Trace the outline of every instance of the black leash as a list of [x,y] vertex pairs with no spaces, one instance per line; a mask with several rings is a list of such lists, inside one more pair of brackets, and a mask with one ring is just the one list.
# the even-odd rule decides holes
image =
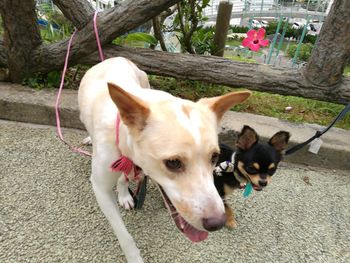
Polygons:
[[292,154],[301,149],[306,145],[308,144],[317,138],[321,137],[324,133],[325,133],[331,128],[339,121],[345,117],[346,113],[350,111],[350,104],[348,104],[338,115],[329,126],[324,129],[320,131],[316,131],[315,135],[310,138],[304,142],[296,145],[290,148],[286,151],[285,155],[289,155]]
[[134,193],[130,188],[128,188],[129,192],[133,198],[135,206],[133,207],[136,209],[141,209],[144,203],[146,195],[147,183],[147,181],[148,179],[146,175],[141,180],[138,185]]

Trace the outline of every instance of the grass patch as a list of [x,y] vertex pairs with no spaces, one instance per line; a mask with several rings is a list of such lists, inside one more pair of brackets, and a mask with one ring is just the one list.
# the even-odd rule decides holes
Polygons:
[[168,77],[164,77],[149,75],[149,80],[152,88],[162,90],[170,93],[175,96],[185,99],[196,101],[204,97],[209,97],[221,95],[230,91],[232,89],[225,86],[205,83],[200,81],[182,80]]
[[250,63],[256,63],[256,60],[251,58],[247,58],[242,56],[225,56],[225,58],[231,59],[231,60],[243,62]]
[[[303,122],[320,124],[325,126],[330,124],[331,122],[344,107],[343,105],[290,96],[285,96],[260,92],[253,92],[253,95],[247,101],[242,104],[237,105],[232,109],[235,111],[274,117],[292,122],[299,123]],[[150,84],[153,88],[162,90],[170,93],[175,96],[194,101],[204,97],[209,97],[221,95],[234,90],[238,90],[226,86],[206,83],[199,81],[184,80],[172,78],[149,75]],[[46,75],[37,74],[25,80],[23,84],[27,85],[33,88],[39,89],[46,88],[58,88],[60,79],[61,72],[54,71]],[[79,65],[69,69],[66,76],[64,89],[78,89],[82,77],[89,67]],[[337,123],[336,127],[350,130],[350,114],[347,114],[343,120]],[[344,73],[350,75],[350,67],[347,67]],[[288,111],[284,110],[287,106],[291,106],[292,110]]]
[[[253,92],[253,94],[245,103],[237,105],[232,109],[235,111],[244,112],[267,116],[275,117],[279,119],[285,120],[296,123],[301,123],[303,122],[319,124],[325,126],[329,125],[331,122],[344,107],[344,105],[319,101],[291,96],[285,96],[272,94],[261,92]],[[217,96],[236,89],[221,85],[209,84],[198,81],[178,80],[173,78],[154,76],[149,76],[150,81],[152,88],[163,90],[179,97],[195,101],[203,97]],[[343,120],[337,123],[336,127],[350,130],[350,114],[347,114]],[[284,110],[287,106],[291,106],[292,110],[288,111]]]
[[[319,124],[325,126],[329,125],[332,121],[344,107],[344,105],[308,99],[292,96],[287,96],[272,94],[261,92],[253,92],[253,94],[248,101],[233,108],[238,111],[245,112],[274,117],[292,122],[299,123],[306,122]],[[337,123],[336,127],[350,130],[350,114],[347,114],[343,120]],[[290,105],[293,109],[289,111],[284,110]]]
[[344,70],[343,75],[347,77],[350,77],[350,66],[346,66]]
[[233,46],[231,47],[236,47],[241,46],[242,42],[242,40],[234,39],[235,40],[230,40],[226,41],[226,45]]

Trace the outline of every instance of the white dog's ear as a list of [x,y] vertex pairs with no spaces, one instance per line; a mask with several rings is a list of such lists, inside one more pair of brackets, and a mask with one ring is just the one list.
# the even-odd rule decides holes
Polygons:
[[221,96],[209,98],[204,98],[198,101],[198,103],[201,103],[207,105],[216,115],[219,122],[223,116],[225,112],[235,105],[240,103],[247,99],[251,94],[251,92],[247,90],[243,91],[233,92],[231,92]]
[[119,111],[122,121],[126,125],[131,129],[135,129],[139,131],[143,129],[146,124],[146,121],[150,113],[150,110],[144,102],[138,98],[131,94],[127,92],[115,84],[111,83],[107,83],[108,87],[109,93],[113,101],[116,105]]

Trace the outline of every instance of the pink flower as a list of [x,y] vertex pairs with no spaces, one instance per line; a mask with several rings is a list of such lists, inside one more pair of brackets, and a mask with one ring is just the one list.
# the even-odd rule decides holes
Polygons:
[[269,40],[264,40],[265,34],[266,32],[264,28],[261,28],[257,31],[253,29],[252,29],[247,32],[247,37],[243,40],[242,45],[242,46],[247,47],[251,50],[256,52],[257,51],[260,49],[260,46],[264,47],[268,45],[269,44]]

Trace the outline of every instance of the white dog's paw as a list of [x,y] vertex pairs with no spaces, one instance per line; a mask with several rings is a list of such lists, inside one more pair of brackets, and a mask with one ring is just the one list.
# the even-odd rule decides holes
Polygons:
[[120,206],[127,210],[130,210],[134,208],[134,202],[133,198],[128,191],[127,194],[121,194],[119,191],[118,193],[118,201]]
[[134,202],[133,198],[130,193],[128,187],[129,184],[128,183],[122,175],[118,180],[117,186],[117,190],[118,198],[119,205],[127,210],[130,210],[134,208]]
[[136,255],[137,256],[127,257],[127,262],[130,263],[144,263],[144,262],[140,256]]
[[[141,257],[139,250],[136,246],[134,242],[128,249],[124,251],[126,258],[128,263],[142,263],[144,262],[142,258]],[[134,247],[133,251],[132,249],[131,251],[130,247],[132,248]]]

